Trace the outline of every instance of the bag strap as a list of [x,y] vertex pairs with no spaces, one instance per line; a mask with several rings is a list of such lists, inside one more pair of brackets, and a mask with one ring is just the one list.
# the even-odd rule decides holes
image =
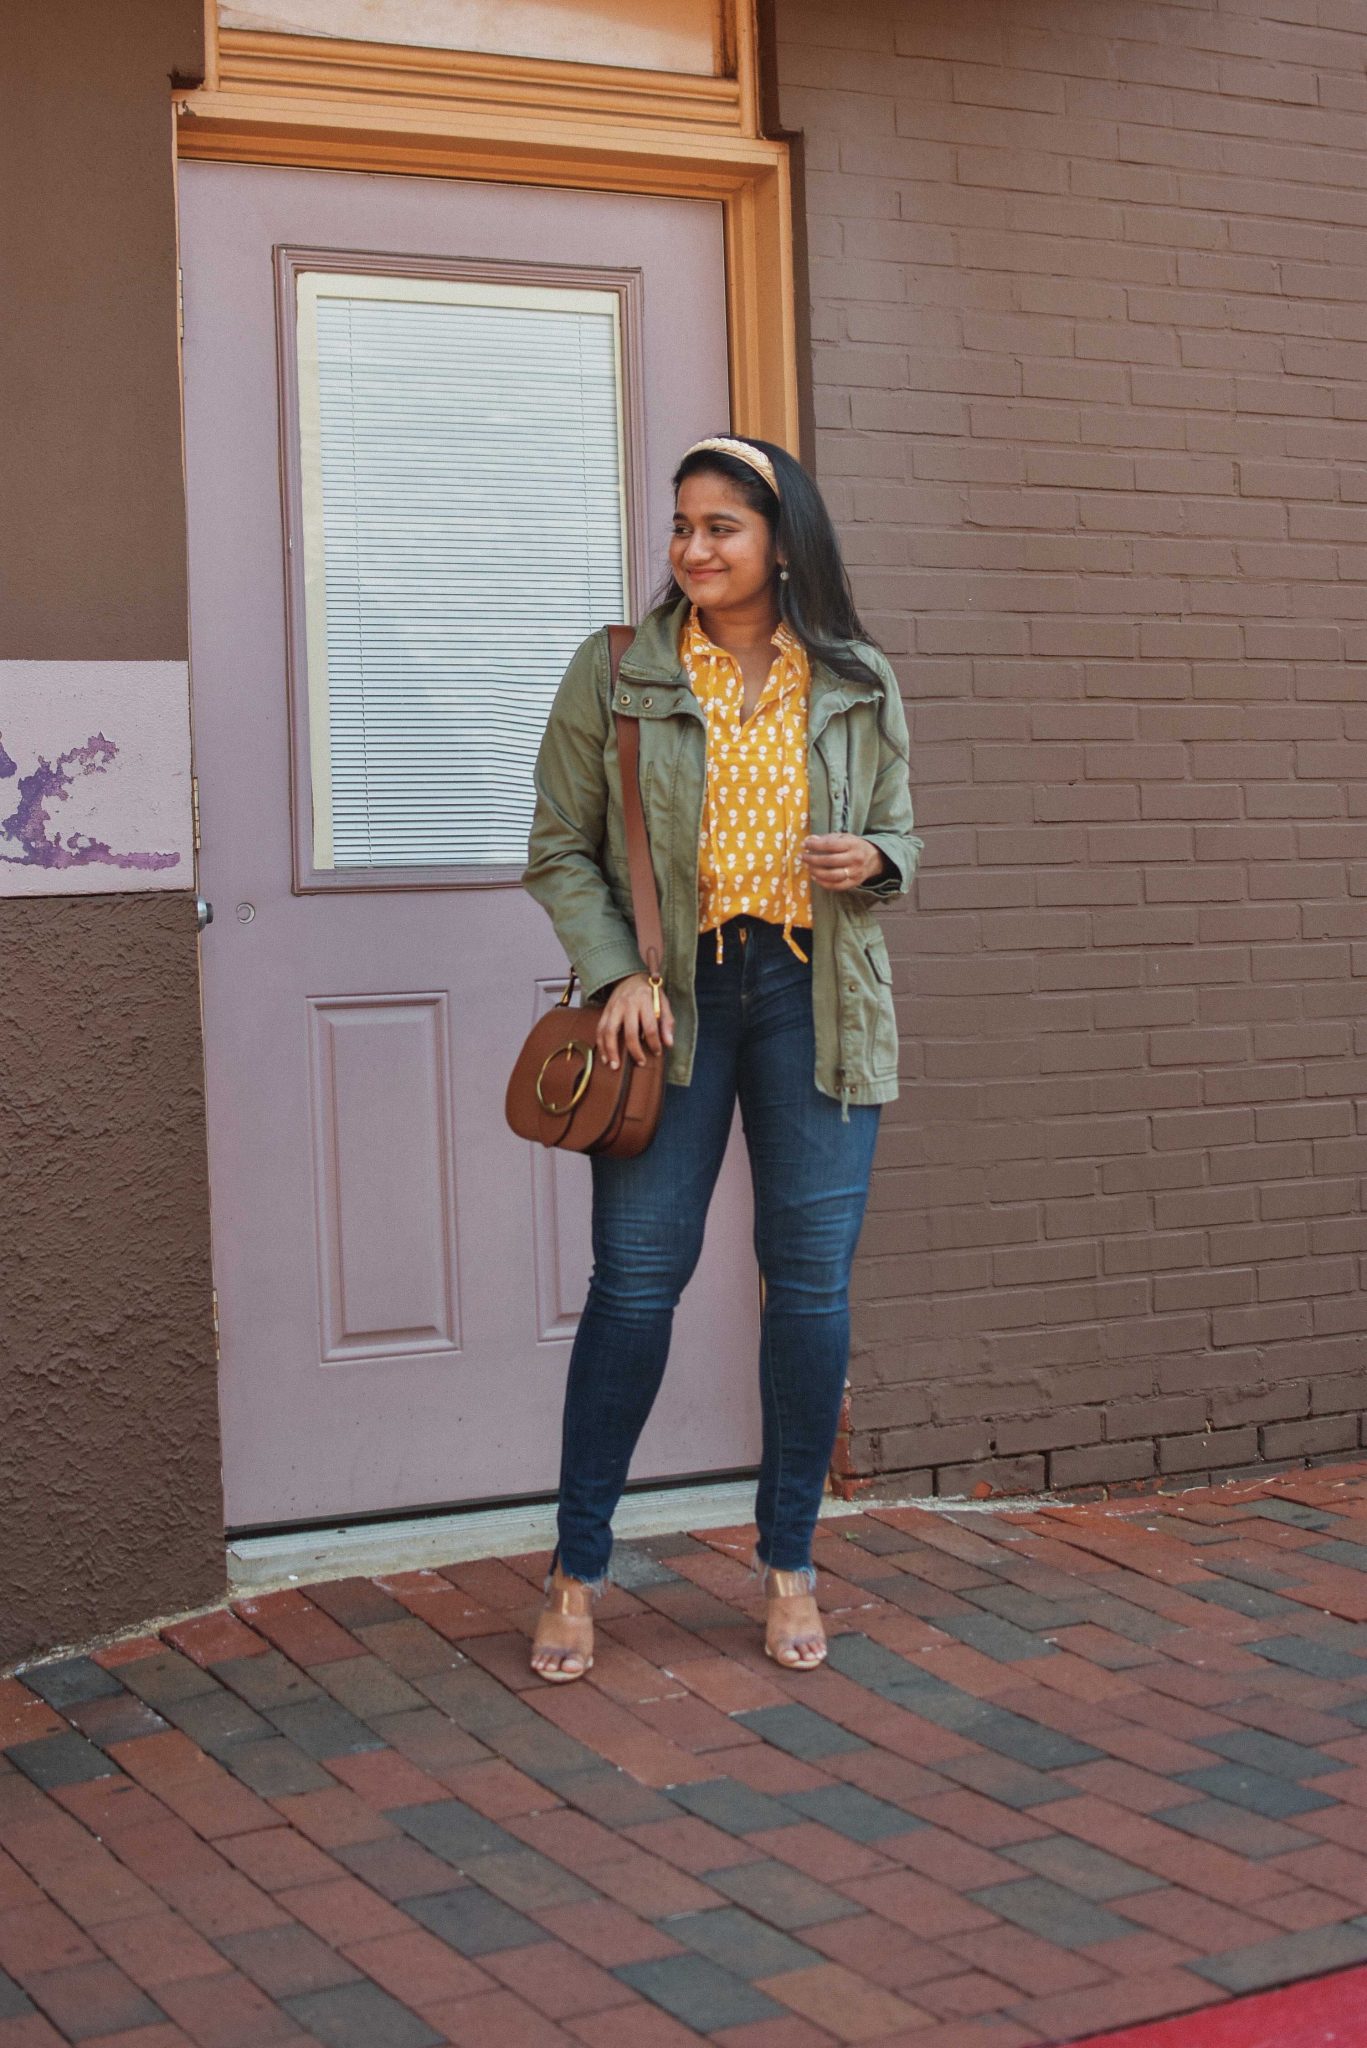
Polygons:
[[[651,979],[658,985],[663,972],[664,946],[661,914],[639,782],[639,720],[613,712],[617,734],[629,872],[638,946]],[[620,661],[635,637],[634,629],[623,624],[608,627],[612,683],[614,699]]]

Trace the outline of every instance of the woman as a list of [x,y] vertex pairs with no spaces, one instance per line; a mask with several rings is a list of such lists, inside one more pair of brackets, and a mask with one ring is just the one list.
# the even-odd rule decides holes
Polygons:
[[[905,720],[893,671],[861,631],[828,512],[805,469],[777,445],[716,436],[690,447],[676,472],[670,582],[611,680],[606,632],[583,643],[560,685],[540,752],[526,886],[548,911],[583,988],[605,1004],[596,1051],[613,1066],[663,1053],[668,1061],[664,1108],[652,1146],[636,1159],[593,1159],[593,1276],[572,1353],[565,1402],[557,1546],[531,1667],[553,1683],[580,1678],[592,1663],[592,1601],[607,1577],[613,1513],[666,1365],[674,1307],[700,1253],[706,1213],[739,1099],[754,1183],[756,1248],[765,1284],[760,1363],[763,1443],[756,1507],[769,1655],[792,1669],[812,1669],[826,1657],[810,1548],[838,1423],[849,1351],[848,1276],[862,1220],[881,1104],[897,1095],[897,1036],[886,947],[872,912],[876,901],[906,894],[921,846],[912,833]],[[640,779],[665,928],[664,999],[657,1008],[634,937],[613,711],[640,720]]]

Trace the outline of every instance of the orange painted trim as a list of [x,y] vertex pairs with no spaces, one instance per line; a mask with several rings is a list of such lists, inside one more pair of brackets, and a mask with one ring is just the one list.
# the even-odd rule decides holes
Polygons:
[[219,47],[218,0],[202,0],[204,27],[204,69],[203,86],[212,91],[218,86]]
[[707,80],[373,45],[222,31],[217,38],[218,81],[178,99],[178,152],[183,158],[432,176],[713,199],[723,210],[733,431],[765,437],[797,452],[799,441],[790,164],[787,144],[759,135],[756,27],[752,0],[739,0],[731,19],[736,78]]
[[712,77],[283,34],[223,29],[218,35],[218,77],[221,90],[270,95],[293,92],[311,98],[377,100],[421,107],[476,110],[492,106],[574,121],[597,119],[630,125],[700,127],[726,132],[744,132],[740,86],[735,77]]

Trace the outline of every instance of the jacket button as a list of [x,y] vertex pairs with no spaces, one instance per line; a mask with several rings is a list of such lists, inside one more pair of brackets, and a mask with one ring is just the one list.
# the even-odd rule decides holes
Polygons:
[[650,710],[653,706],[653,698],[647,695],[642,701],[643,709]]
[[623,692],[619,696],[619,704],[625,707],[631,705],[631,699],[628,693]]
[[858,984],[852,980],[847,983],[847,990],[852,993],[856,993],[858,988]]

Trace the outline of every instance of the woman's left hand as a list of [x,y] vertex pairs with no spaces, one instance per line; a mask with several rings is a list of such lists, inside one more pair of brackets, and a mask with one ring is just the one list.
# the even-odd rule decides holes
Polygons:
[[880,849],[864,838],[847,832],[808,836],[803,843],[804,856],[812,881],[828,891],[854,890],[866,886],[884,872],[885,862]]

